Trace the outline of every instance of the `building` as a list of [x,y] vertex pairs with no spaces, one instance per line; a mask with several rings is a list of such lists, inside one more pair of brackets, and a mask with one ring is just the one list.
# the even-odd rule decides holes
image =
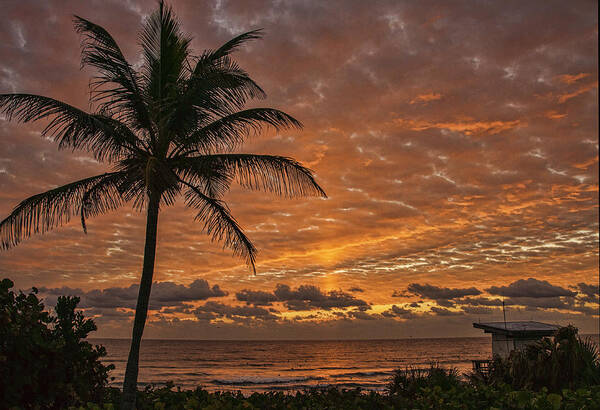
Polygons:
[[545,323],[530,321],[520,321],[518,322],[501,322],[479,323],[473,323],[473,327],[483,329],[485,333],[492,333],[492,355],[507,358],[512,350],[520,350],[544,337],[552,336],[560,326]]

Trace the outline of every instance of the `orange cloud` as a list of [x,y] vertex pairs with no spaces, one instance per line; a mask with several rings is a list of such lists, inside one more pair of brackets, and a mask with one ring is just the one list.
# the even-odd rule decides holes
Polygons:
[[590,73],[580,73],[578,74],[572,75],[566,74],[558,76],[559,81],[560,81],[566,84],[572,84],[578,81],[591,75]]
[[584,170],[591,166],[592,165],[598,162],[600,156],[596,155],[595,158],[593,158],[587,161],[581,163],[577,163],[573,165],[575,167]]
[[593,89],[598,87],[598,81],[594,82],[586,85],[571,93],[569,93],[563,94],[558,96],[558,102],[562,104],[571,99],[587,92]]
[[417,103],[425,103],[425,104],[432,101],[439,100],[443,97],[442,94],[436,93],[427,93],[429,94],[425,94],[419,95],[411,100],[410,103],[411,105]]
[[424,120],[411,120],[398,118],[394,122],[401,127],[410,129],[414,131],[422,131],[433,128],[442,129],[463,133],[467,135],[478,134],[488,134],[492,135],[518,127],[526,126],[527,124],[521,120],[503,121],[470,121],[448,122],[432,122]]
[[560,119],[567,117],[567,114],[562,114],[557,112],[553,110],[549,111],[548,111],[544,114],[546,118],[555,120]]

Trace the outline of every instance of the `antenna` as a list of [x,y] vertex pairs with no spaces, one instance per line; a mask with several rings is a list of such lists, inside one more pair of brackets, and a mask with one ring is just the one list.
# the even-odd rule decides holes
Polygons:
[[[504,323],[504,327],[506,332],[505,337],[507,351],[508,355],[510,353],[508,340],[508,336],[506,319],[505,304],[505,299],[503,295],[502,302],[503,313]],[[514,341],[513,343],[513,348],[514,346]]]
[[506,316],[505,307],[505,303],[504,298],[503,296],[502,305],[503,310],[504,326],[505,330],[507,330]]

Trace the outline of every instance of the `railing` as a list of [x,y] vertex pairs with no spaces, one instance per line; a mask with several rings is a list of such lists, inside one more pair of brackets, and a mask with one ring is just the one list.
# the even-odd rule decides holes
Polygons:
[[489,366],[491,362],[492,361],[488,359],[485,359],[481,360],[472,360],[472,363],[473,371],[479,373],[483,375],[488,375],[489,373]]

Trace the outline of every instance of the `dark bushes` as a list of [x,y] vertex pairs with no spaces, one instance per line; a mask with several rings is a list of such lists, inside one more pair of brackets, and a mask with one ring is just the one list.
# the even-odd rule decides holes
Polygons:
[[589,340],[581,339],[577,334],[577,329],[571,325],[559,329],[552,339],[545,338],[521,351],[513,351],[507,359],[495,357],[490,366],[489,376],[487,382],[492,384],[505,383],[518,390],[524,389],[538,391],[544,388],[557,393],[563,389],[575,389],[600,384],[600,365],[597,346]]
[[11,407],[16,406],[27,408],[62,408],[89,402],[102,402],[105,396],[108,383],[108,373],[114,366],[103,366],[99,359],[107,354],[102,346],[94,346],[83,340],[90,332],[97,329],[93,321],[85,318],[81,312],[74,312],[79,301],[79,297],[60,297],[55,308],[56,317],[44,310],[44,306],[37,296],[37,288],[27,295],[20,292],[16,294],[10,290],[13,286],[12,280],[4,279],[0,284],[0,396],[2,400],[1,406]]
[[400,395],[404,397],[413,398],[425,388],[438,386],[441,390],[450,390],[451,388],[460,386],[462,384],[458,370],[454,368],[443,368],[436,364],[431,364],[429,368],[415,368],[411,367],[396,370],[388,388],[389,395]]
[[[593,386],[575,391],[563,390],[560,394],[548,393],[544,388],[539,392],[512,390],[508,385],[494,386],[481,385],[475,386],[463,383],[444,391],[440,386],[431,385],[420,389],[413,397],[406,397],[401,394],[388,395],[356,389],[352,390],[340,390],[333,387],[309,390],[295,393],[274,392],[256,393],[246,396],[238,392],[208,392],[200,388],[193,390],[174,390],[172,384],[158,388],[149,387],[138,393],[136,405],[139,410],[167,409],[171,410],[208,409],[270,410],[343,409],[353,410],[358,409],[380,410],[411,409],[423,410],[440,409],[472,410],[493,409],[564,410],[598,410],[600,401],[600,386]],[[89,403],[84,409],[100,410],[104,407]],[[114,398],[109,403],[119,403],[120,392],[116,388]],[[104,404],[105,409],[112,408],[110,404]]]

